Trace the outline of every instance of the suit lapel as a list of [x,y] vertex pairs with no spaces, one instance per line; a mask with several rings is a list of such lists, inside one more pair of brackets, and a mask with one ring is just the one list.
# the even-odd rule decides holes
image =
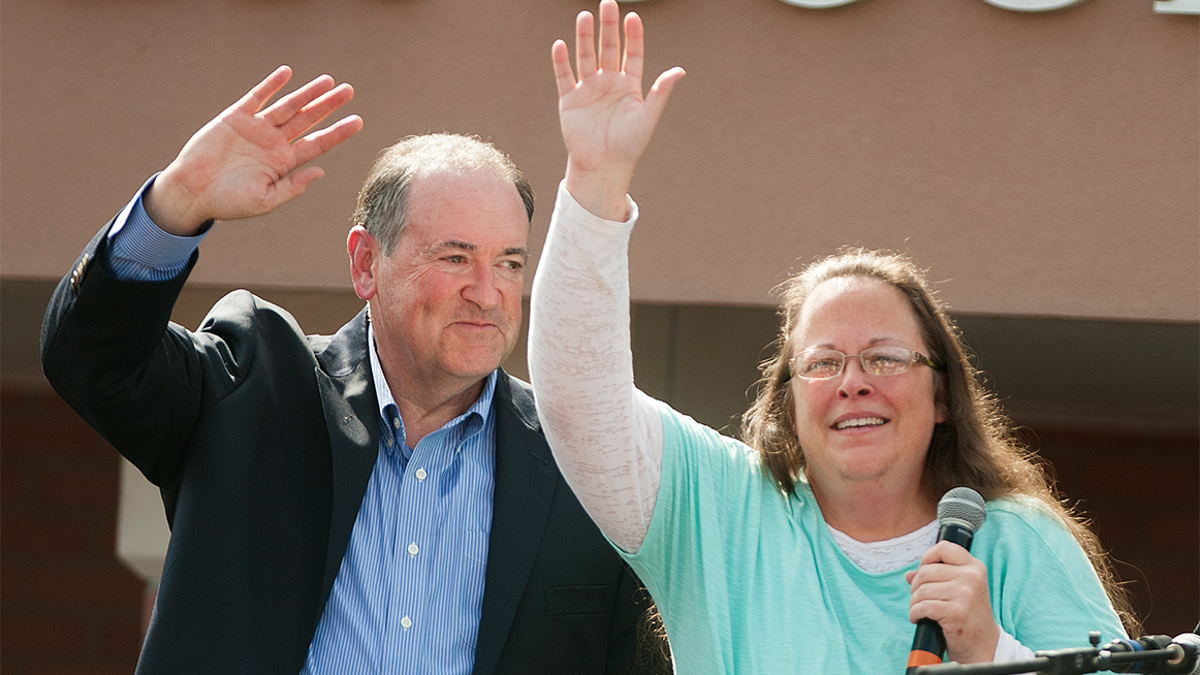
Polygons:
[[489,539],[488,561],[474,671],[474,675],[491,675],[498,660],[533,566],[559,479],[559,475],[548,446],[539,430],[533,398],[528,386],[500,371],[494,401],[496,420],[496,460],[492,526]]
[[[496,416],[496,457],[492,523],[474,674],[489,675],[494,671],[535,561],[559,479],[556,465],[538,424],[531,389],[502,371],[498,377],[493,404]],[[332,510],[321,606],[327,601],[342,560],[378,453],[377,401],[367,353],[366,309],[340,330],[318,356],[317,374],[332,451]]]
[[334,335],[329,344],[318,356],[317,379],[319,383],[332,455],[332,509],[321,601],[321,608],[325,605],[346,549],[378,451],[378,407],[367,350],[366,309]]

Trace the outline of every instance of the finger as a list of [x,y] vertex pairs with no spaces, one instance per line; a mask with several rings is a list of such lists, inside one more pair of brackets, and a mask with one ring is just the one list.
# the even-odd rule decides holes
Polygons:
[[334,88],[334,79],[328,75],[321,75],[295,91],[282,97],[269,107],[258,115],[275,126],[282,127],[307,105]]
[[357,115],[350,115],[330,126],[306,136],[292,145],[295,155],[295,166],[300,166],[322,155],[359,132],[363,127],[363,120]]
[[909,618],[910,622],[915,623],[920,620],[927,618],[941,623],[949,616],[948,609],[949,603],[941,600],[926,599],[910,605]]
[[910,585],[914,594],[926,586],[944,583],[959,579],[964,572],[964,566],[950,564],[942,562],[922,563],[917,570]]
[[273,189],[264,197],[264,206],[268,212],[273,210],[282,204],[302,194],[311,183],[324,175],[323,169],[316,167],[305,167],[295,171],[279,180],[273,185]]
[[913,594],[914,593],[926,586],[944,583],[954,578],[953,568],[936,562],[931,565],[923,565],[913,576],[911,585]]
[[592,13],[584,11],[579,13],[576,22],[576,69],[580,81],[596,72],[597,68],[594,39],[594,23]]
[[603,70],[609,72],[618,72],[620,65],[621,57],[619,9],[615,0],[602,0],[599,11],[600,15],[599,50],[599,67]]
[[239,99],[231,108],[247,114],[256,114],[269,99],[273,96],[290,80],[292,72],[289,66],[281,65],[273,72]]
[[921,556],[920,563],[922,565],[937,563],[960,564],[971,558],[969,551],[958,545],[948,541],[943,541],[937,543],[925,551]]
[[552,60],[558,93],[560,98],[573,89],[576,83],[570,64],[568,49],[565,42],[559,38],[552,46]]
[[296,138],[324,119],[351,100],[354,94],[353,88],[347,82],[339,85],[305,106],[298,112],[279,127],[289,140]]
[[307,186],[324,175],[324,170],[319,167],[304,167],[293,173],[286,181],[288,185],[288,195],[287,199],[291,199],[305,191]]
[[931,600],[949,600],[957,590],[951,578],[942,578],[936,579],[918,576],[910,590],[910,604]]
[[932,548],[942,561],[948,564],[958,565],[967,564],[976,559],[970,553],[968,549],[948,541],[940,542]]
[[665,108],[675,84],[685,76],[686,72],[681,67],[674,67],[659,75],[645,98],[646,107],[649,113],[656,122]]
[[638,82],[638,89],[640,94],[643,73],[644,57],[644,29],[639,16],[634,12],[629,12],[624,19],[625,29],[625,52],[622,67],[623,71]]

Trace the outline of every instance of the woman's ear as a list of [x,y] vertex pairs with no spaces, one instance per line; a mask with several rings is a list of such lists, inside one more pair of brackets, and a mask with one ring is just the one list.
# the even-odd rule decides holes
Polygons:
[[357,297],[368,302],[376,294],[375,273],[375,267],[382,253],[376,239],[361,226],[354,226],[349,233],[347,241],[347,249],[350,260],[351,274]]

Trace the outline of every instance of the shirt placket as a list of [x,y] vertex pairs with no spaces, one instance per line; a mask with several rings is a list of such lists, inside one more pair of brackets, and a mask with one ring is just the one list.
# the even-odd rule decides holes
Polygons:
[[393,650],[398,658],[394,673],[419,672],[423,653],[430,646],[422,644],[429,639],[437,639],[438,618],[430,615],[429,603],[438,553],[448,542],[437,542],[434,538],[446,536],[437,490],[438,476],[442,474],[453,460],[453,454],[445,447],[454,435],[453,428],[443,428],[428,435],[414,448],[402,475],[398,492],[398,524],[394,550],[394,571],[398,582],[395,587],[394,603],[396,618],[392,633],[400,649]]
[[[379,571],[387,576],[386,591],[387,596],[383,606],[385,614],[380,663],[384,666],[384,672],[402,672],[399,668],[404,652],[411,650],[413,646],[412,641],[400,627],[406,610],[401,602],[405,587],[411,584],[411,580],[404,577],[404,557],[399,549],[405,535],[400,529],[400,504],[395,499],[383,499],[383,516],[388,536],[385,542],[383,568]],[[404,458],[402,450],[403,436],[400,419],[394,406],[388,406],[385,410],[381,434],[386,451],[385,456],[388,463],[388,492],[394,494],[402,489]]]

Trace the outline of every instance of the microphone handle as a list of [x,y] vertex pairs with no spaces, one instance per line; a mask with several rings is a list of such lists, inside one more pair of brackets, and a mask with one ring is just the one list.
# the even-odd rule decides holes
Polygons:
[[974,530],[969,526],[965,524],[951,520],[948,520],[941,525],[938,536],[938,541],[949,541],[957,544],[968,550],[970,550],[974,534]]
[[943,655],[945,654],[946,646],[943,632],[937,622],[931,619],[924,618],[918,620],[912,647],[906,669],[906,675],[913,675],[918,668],[942,663]]
[[[913,675],[918,667],[941,663],[946,650],[946,645],[942,629],[933,619],[923,618],[918,621],[906,670],[906,675]],[[939,529],[938,541],[950,541],[969,550],[973,541],[974,529],[967,524],[952,520],[946,520]]]

